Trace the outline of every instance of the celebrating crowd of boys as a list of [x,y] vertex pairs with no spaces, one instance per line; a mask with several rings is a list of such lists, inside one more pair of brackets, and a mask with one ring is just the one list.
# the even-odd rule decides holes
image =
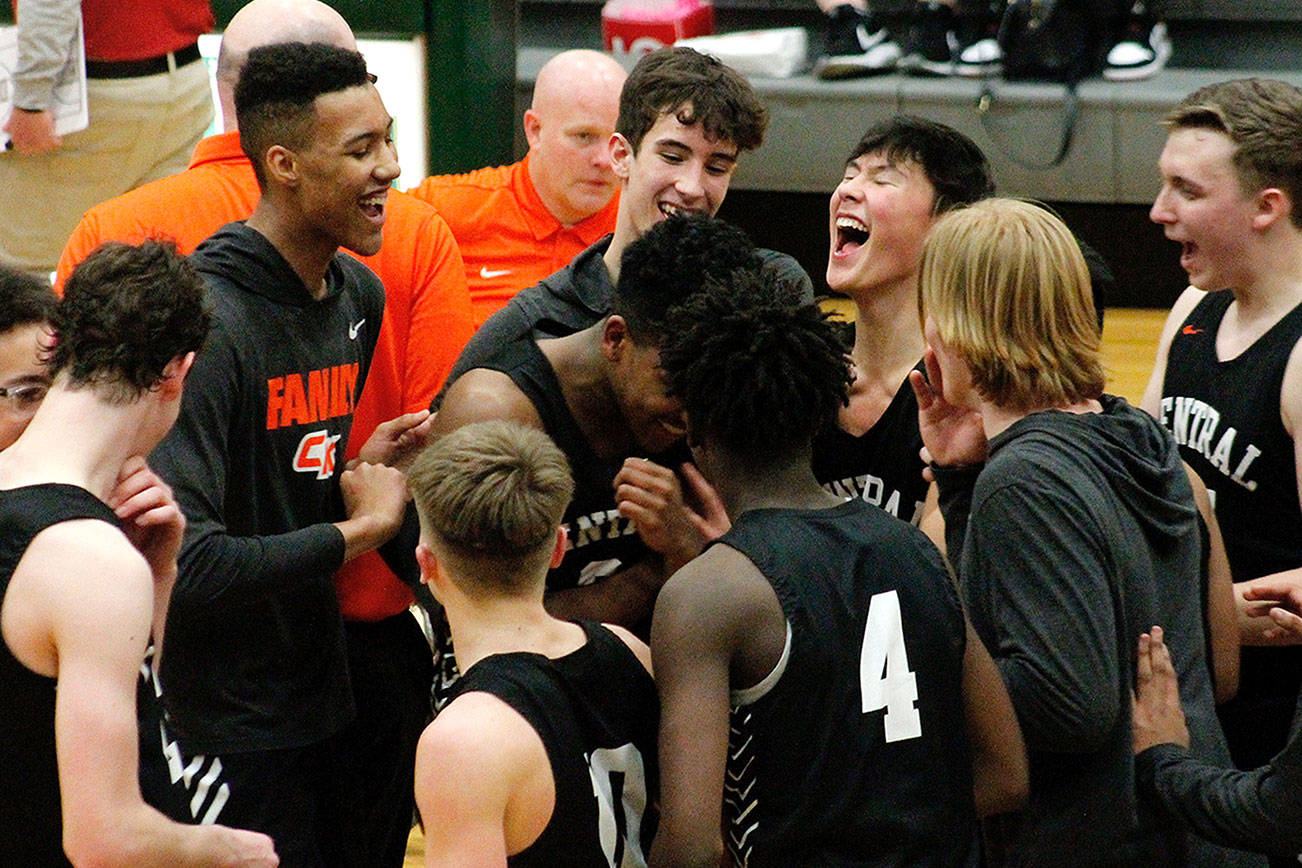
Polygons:
[[199,141],[188,169],[90,208],[63,248],[55,287],[12,267],[0,270],[0,865],[401,866],[415,812],[429,865],[1286,865],[1302,853],[1302,740],[1296,736],[1302,630],[1302,256],[1302,90],[1253,78],[1203,87],[1170,111],[1152,217],[1176,243],[1191,285],[1172,309],[1140,408],[1105,393],[1092,273],[1073,233],[1042,206],[997,197],[984,154],[960,132],[919,117],[874,122],[851,152],[830,200],[827,284],[854,305],[852,342],[819,311],[801,267],[715,218],[739,158],[762,143],[768,115],[745,78],[686,47],[649,53],[629,73],[596,51],[563,52],[542,69],[524,125],[530,153],[520,164],[424,181],[400,194],[390,119],[344,18],[319,0],[251,0],[224,31],[217,86],[227,132]]

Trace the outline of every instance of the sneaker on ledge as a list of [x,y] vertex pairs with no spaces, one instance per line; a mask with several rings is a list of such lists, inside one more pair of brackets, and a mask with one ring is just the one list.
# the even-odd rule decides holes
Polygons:
[[835,79],[884,73],[894,69],[902,53],[897,42],[892,40],[887,29],[877,24],[872,16],[846,4],[836,6],[829,15],[827,37],[823,54],[815,61],[814,74],[822,79]]
[[1005,10],[1005,3],[1001,0],[989,0],[979,5],[975,12],[962,17],[959,29],[960,50],[954,64],[954,74],[964,77],[985,77],[999,75],[1002,71],[1002,51],[997,40],[998,33]]
[[954,72],[957,76],[974,78],[993,76],[1002,73],[1002,52],[997,40],[993,37],[984,37],[961,49],[958,57],[954,64]]
[[955,59],[959,52],[958,40],[955,32],[955,18],[952,6],[933,0],[915,5],[913,22],[910,27],[907,43],[908,48],[900,62],[900,67],[912,73],[942,76],[952,75],[955,70]]
[[1172,54],[1173,47],[1164,23],[1156,20],[1149,11],[1143,0],[1138,0],[1123,23],[1115,42],[1106,57],[1103,75],[1105,79],[1116,81],[1128,81],[1145,79],[1153,76],[1164,69]]

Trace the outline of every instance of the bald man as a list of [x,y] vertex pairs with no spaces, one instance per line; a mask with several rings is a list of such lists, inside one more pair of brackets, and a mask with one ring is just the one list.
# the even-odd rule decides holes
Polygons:
[[[428,645],[408,609],[414,596],[374,551],[347,562],[335,578],[344,621],[357,720],[345,732],[344,769],[355,785],[340,789],[351,797],[357,827],[340,831],[349,864],[401,866],[412,815],[414,748],[428,716],[432,666]],[[241,149],[234,105],[234,90],[249,50],[282,41],[323,42],[350,49],[357,47],[351,29],[337,11],[317,0],[253,0],[237,12],[224,33],[218,64],[218,94],[226,132],[200,141],[187,171],[99,205],[86,214],[67,245],[58,269],[59,284],[99,242],[112,239],[136,242],[150,236],[170,236],[185,254],[225,223],[249,217],[260,195],[251,165]],[[462,263],[449,228],[430,206],[392,190],[387,197],[380,253],[357,257],[380,276],[386,291],[385,312],[366,385],[357,408],[345,457],[352,459],[379,423],[428,406],[473,328]]]
[[477,326],[502,307],[517,292],[566,266],[577,254],[614,229],[618,205],[617,182],[612,170],[609,142],[618,114],[619,94],[626,75],[622,67],[606,54],[589,50],[572,50],[556,55],[538,72],[531,105],[522,122],[530,150],[522,161],[506,166],[484,168],[466,174],[429,177],[408,192],[433,205],[448,223],[461,248]]

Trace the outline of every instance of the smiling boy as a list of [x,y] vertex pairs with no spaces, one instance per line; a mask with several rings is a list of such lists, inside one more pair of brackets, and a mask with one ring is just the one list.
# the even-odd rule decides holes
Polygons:
[[[767,112],[745,78],[717,60],[684,46],[655,51],[640,60],[623,85],[616,129],[610,140],[612,166],[621,190],[614,232],[585,249],[565,268],[516,294],[508,304],[484,323],[463,350],[448,379],[448,383],[481,364],[501,346],[527,333],[540,337],[563,336],[591,326],[607,314],[625,248],[659,222],[676,213],[688,212],[713,216],[724,202],[739,155],[760,146],[768,120]],[[771,268],[808,285],[808,277],[789,256],[764,251]]]
[[[1302,334],[1302,157],[1295,146],[1302,131],[1302,90],[1279,81],[1247,79],[1214,84],[1188,95],[1166,118],[1169,135],[1158,165],[1164,182],[1149,215],[1181,249],[1180,262],[1192,284],[1175,304],[1163,330],[1152,375],[1141,405],[1173,432],[1183,458],[1204,482],[1213,498],[1234,579],[1238,583],[1287,570],[1296,581],[1302,574]],[[1297,649],[1245,648],[1238,696],[1220,711],[1235,762],[1243,769],[1264,765],[1285,742],[1302,674],[1302,656]],[[1244,644],[1264,644],[1262,638],[1244,634]]]
[[384,543],[398,531],[407,495],[400,470],[366,464],[344,472],[343,456],[383,315],[383,290],[376,276],[338,247],[370,255],[380,248],[387,187],[399,173],[387,113],[358,52],[322,44],[286,43],[252,49],[234,93],[241,141],[263,193],[248,221],[228,224],[198,247],[191,259],[207,284],[215,325],[203,358],[194,366],[177,425],[154,453],[156,467],[173,485],[188,522],[167,628],[169,651],[162,664],[165,698],[183,754],[218,758],[230,798],[211,812],[272,835],[287,865],[340,865],[332,811],[338,809],[337,735],[354,715],[334,575],[343,563]]

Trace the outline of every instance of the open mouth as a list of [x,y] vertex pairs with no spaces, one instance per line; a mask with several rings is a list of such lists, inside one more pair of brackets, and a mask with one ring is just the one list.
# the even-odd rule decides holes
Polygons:
[[384,216],[384,209],[387,196],[387,191],[379,193],[375,193],[367,196],[360,200],[360,207],[367,218],[375,222],[383,222]]
[[687,215],[699,213],[698,211],[666,202],[662,202],[657,205],[659,211],[666,217],[671,217],[682,214]]
[[843,216],[835,220],[836,238],[834,252],[839,255],[849,255],[857,251],[869,239],[870,231],[863,222],[853,217]]

